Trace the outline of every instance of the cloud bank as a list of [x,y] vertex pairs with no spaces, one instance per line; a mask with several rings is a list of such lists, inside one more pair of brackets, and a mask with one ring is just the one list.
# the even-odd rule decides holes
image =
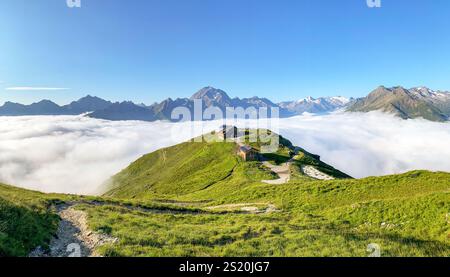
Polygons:
[[440,123],[427,121],[422,119],[410,120],[404,120],[378,111],[364,114],[356,113],[344,113],[321,116],[305,116],[286,119],[280,121],[280,133],[288,138],[295,144],[301,146],[311,152],[321,155],[322,160],[357,178],[403,173],[411,170],[422,169],[434,171],[450,171],[450,123]]
[[[148,122],[129,121],[117,122],[106,121],[77,116],[40,116],[36,117],[0,117],[0,182],[47,192],[90,194],[95,193],[103,182],[143,154],[187,140],[195,135],[218,128],[219,122],[196,123],[194,128],[188,123]],[[402,120],[389,115],[374,112],[366,114],[336,114],[321,116],[301,116],[279,120],[279,132],[294,143],[313,153],[321,155],[322,160],[355,177],[392,174],[418,169],[450,171],[450,123],[436,123],[423,120]]]
[[[79,116],[41,116],[37,117],[0,117],[0,182],[6,183],[40,191],[83,194],[93,193],[105,180],[125,167],[131,162],[145,153],[180,142],[170,140],[170,131],[167,127],[168,123],[122,122],[114,122],[98,120]],[[189,139],[186,137],[180,137],[180,141]]]

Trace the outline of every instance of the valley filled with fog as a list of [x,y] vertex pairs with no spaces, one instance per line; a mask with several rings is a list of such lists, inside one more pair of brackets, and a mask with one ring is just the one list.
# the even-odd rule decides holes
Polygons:
[[[115,121],[108,121],[79,116],[25,116],[23,117],[0,117],[0,182],[40,191],[82,194],[94,194],[107,179],[144,154],[185,141],[193,137],[219,128],[222,122],[171,123],[167,122]],[[435,171],[450,171],[450,123],[438,123],[420,119],[404,120],[390,115],[377,112],[365,113],[339,113],[316,116],[305,115],[282,119],[272,123],[272,129],[311,153],[320,155],[323,161],[356,178],[393,174],[418,169],[425,169]],[[243,128],[246,124],[239,120],[236,125]],[[255,122],[246,123],[252,127],[256,127]]]

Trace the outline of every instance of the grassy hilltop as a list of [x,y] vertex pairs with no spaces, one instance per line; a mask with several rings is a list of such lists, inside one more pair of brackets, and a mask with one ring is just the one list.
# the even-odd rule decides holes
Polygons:
[[[175,198],[179,199],[206,200],[213,198],[217,198],[266,179],[275,179],[276,175],[259,162],[252,161],[248,162],[243,161],[237,154],[238,145],[233,142],[198,142],[190,141],[162,149],[146,155],[134,162],[130,166],[111,178],[106,189],[104,196],[138,199]],[[264,158],[272,164],[278,164],[286,162],[292,158],[293,162],[292,171],[294,178],[311,179],[301,173],[299,166],[304,165],[311,165],[336,178],[350,178],[349,176],[322,162],[318,156],[311,154],[300,148],[294,147],[290,141],[274,133],[269,132],[271,136],[278,136],[279,140],[278,152],[263,154]],[[270,142],[262,143],[259,139],[255,142],[251,142],[247,133],[243,138],[244,143],[247,143],[259,151],[261,146]],[[294,154],[296,149],[298,153]]]
[[[50,238],[56,231],[58,220],[54,206],[59,202],[74,203],[74,207],[87,213],[89,226],[92,230],[119,239],[116,243],[104,244],[97,251],[104,256],[367,256],[367,245],[374,242],[381,246],[381,256],[450,256],[450,173],[417,171],[398,175],[353,179],[321,161],[318,157],[300,148],[295,148],[295,153],[289,153],[294,147],[282,138],[279,152],[265,158],[273,164],[292,160],[292,179],[287,183],[279,185],[266,184],[260,181],[278,177],[259,161],[245,162],[236,155],[237,145],[233,143],[200,143],[188,142],[154,152],[142,157],[111,179],[107,192],[102,197],[87,197],[44,194],[2,185],[0,187],[0,255],[25,255],[36,246],[48,244]],[[304,175],[301,170],[301,165],[310,165],[333,176],[335,180],[317,180]]]

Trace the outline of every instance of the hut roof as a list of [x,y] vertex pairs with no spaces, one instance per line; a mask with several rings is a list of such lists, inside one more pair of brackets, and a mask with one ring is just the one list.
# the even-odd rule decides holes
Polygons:
[[253,150],[253,148],[251,146],[245,145],[240,147],[240,151],[247,152],[249,152]]

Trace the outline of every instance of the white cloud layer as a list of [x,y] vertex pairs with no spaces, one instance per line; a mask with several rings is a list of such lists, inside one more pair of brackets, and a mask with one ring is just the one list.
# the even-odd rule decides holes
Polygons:
[[310,152],[321,155],[322,160],[347,173],[356,178],[394,174],[420,169],[435,171],[450,171],[450,123],[438,123],[421,119],[411,120],[404,120],[394,116],[377,112],[365,113],[367,114],[351,113],[337,114],[322,116],[305,116],[280,120],[280,132],[295,144],[303,147]]
[[[184,141],[193,136],[218,127],[221,123],[213,122],[204,123],[204,129],[195,127],[192,134],[190,123],[177,124],[162,122],[115,122],[92,119],[79,116],[41,116],[39,117],[0,117],[0,181],[6,183],[47,192],[53,192],[87,194],[95,192],[103,182],[143,154]],[[376,112],[367,114],[337,114],[322,116],[301,116],[279,120],[279,132],[294,143],[313,153],[321,155],[322,160],[355,177],[392,174],[418,169],[450,171],[450,123],[436,123],[423,120],[404,120]]]

